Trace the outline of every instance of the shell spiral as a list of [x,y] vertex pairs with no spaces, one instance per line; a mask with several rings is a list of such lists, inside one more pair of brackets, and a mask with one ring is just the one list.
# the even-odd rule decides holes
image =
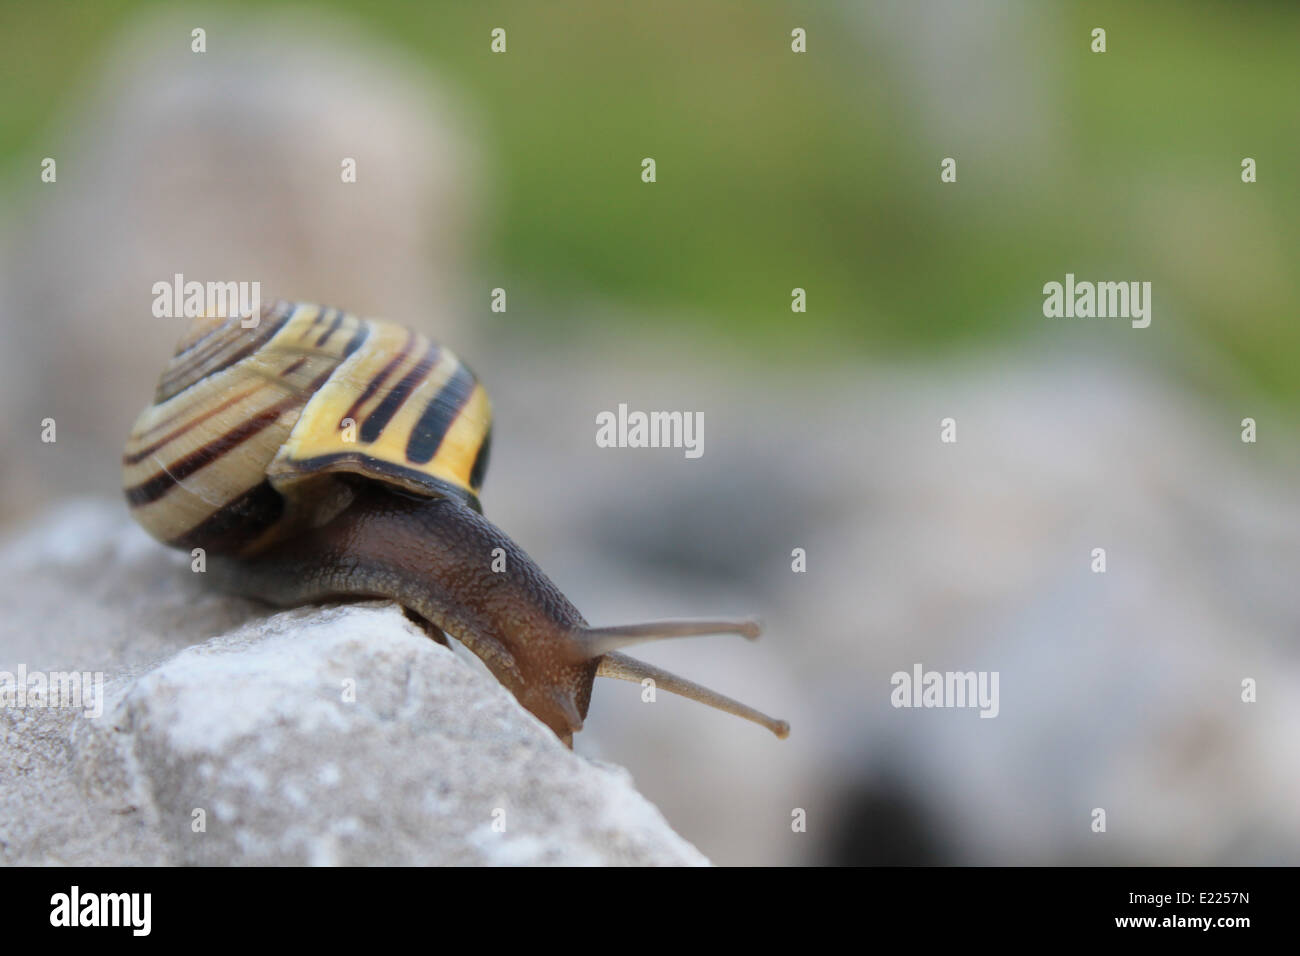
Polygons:
[[274,302],[263,307],[258,324],[245,329],[239,319],[196,319],[161,376],[153,402],[135,421],[123,455],[123,486],[133,516],[154,537],[180,548],[202,547],[214,553],[252,554],[302,527],[322,524],[348,504],[352,494],[340,476],[358,475],[416,495],[457,497],[481,511],[478,500],[490,449],[491,411],[487,394],[468,367],[452,352],[399,325],[314,305]]

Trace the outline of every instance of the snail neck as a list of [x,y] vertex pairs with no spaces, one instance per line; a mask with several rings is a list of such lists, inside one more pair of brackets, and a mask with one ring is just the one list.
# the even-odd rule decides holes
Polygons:
[[356,484],[352,503],[325,525],[305,531],[251,558],[214,561],[211,567],[230,590],[284,606],[334,599],[387,598],[399,603],[473,651],[522,704],[564,740],[580,729],[588,708],[598,660],[574,660],[571,649],[573,631],[586,626],[580,613],[521,548],[479,513],[454,498],[417,498],[367,483]]

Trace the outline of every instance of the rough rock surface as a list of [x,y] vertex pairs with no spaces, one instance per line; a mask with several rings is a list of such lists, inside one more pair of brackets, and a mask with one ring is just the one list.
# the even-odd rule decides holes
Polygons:
[[621,768],[589,761],[568,751],[473,660],[432,642],[393,605],[382,603],[299,609],[275,614],[251,603],[215,595],[188,567],[187,558],[149,542],[113,505],[88,503],[62,508],[0,548],[3,618],[0,630],[0,671],[104,671],[103,708],[0,707],[0,861],[9,864],[705,864],[707,860],[669,827]]

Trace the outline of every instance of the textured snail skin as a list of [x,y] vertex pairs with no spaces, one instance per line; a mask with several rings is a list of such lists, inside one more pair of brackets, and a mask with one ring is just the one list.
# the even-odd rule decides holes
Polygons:
[[[413,498],[370,483],[355,482],[353,503],[326,525],[302,533],[252,559],[214,559],[210,569],[225,587],[279,605],[290,606],[335,598],[375,597],[393,599],[474,651],[522,704],[567,742],[583,726],[600,660],[573,660],[570,635],[587,622],[541,570],[512,540],[477,512],[455,498]],[[506,570],[497,573],[490,570],[494,548],[504,549]]]

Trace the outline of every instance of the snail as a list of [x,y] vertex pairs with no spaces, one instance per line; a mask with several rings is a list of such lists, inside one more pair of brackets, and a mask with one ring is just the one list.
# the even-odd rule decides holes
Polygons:
[[523,706],[570,746],[586,717],[596,676],[654,683],[657,687],[745,718],[785,738],[789,725],[715,692],[619,652],[622,647],[663,638],[732,633],[755,639],[760,629],[754,620],[681,620],[594,629],[522,549],[483,516],[478,494],[486,472],[491,441],[491,408],[485,389],[458,356],[399,324],[306,304],[276,302],[264,305],[253,328],[235,318],[195,318],[160,377],[153,402],[137,417],[123,454],[124,490],[132,516],[154,537],[181,550],[204,549],[209,569],[225,589],[283,607],[330,600],[389,599],[399,604],[440,644],[450,635],[471,650]]

